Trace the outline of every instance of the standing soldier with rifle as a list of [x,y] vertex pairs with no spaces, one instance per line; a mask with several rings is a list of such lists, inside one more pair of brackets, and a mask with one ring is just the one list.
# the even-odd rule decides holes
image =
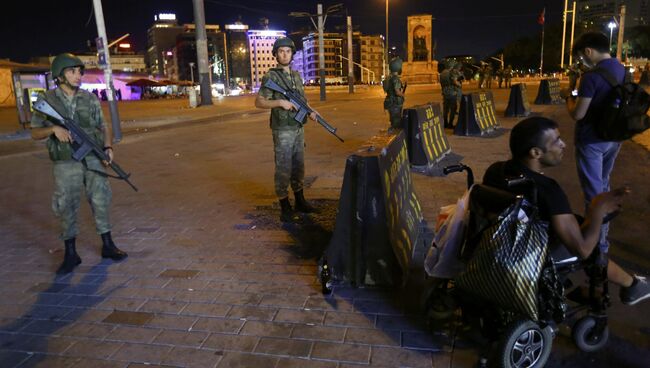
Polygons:
[[57,85],[55,89],[47,91],[39,97],[69,118],[78,122],[79,126],[103,148],[110,161],[101,162],[97,156],[90,154],[78,162],[73,159],[74,148],[73,141],[70,131],[49,121],[46,116],[38,113],[34,114],[31,121],[31,136],[36,140],[47,138],[47,147],[50,158],[53,162],[54,190],[52,201],[52,209],[61,222],[62,231],[60,236],[65,246],[64,260],[56,272],[62,274],[71,272],[82,260],[77,254],[75,240],[78,233],[77,216],[83,190],[91,206],[95,221],[97,233],[101,235],[103,246],[101,252],[102,257],[117,260],[124,259],[128,255],[115,246],[111,237],[111,225],[109,219],[109,208],[111,200],[111,191],[104,166],[109,164],[113,159],[110,132],[106,129],[100,103],[95,95],[79,88],[84,70],[83,61],[71,54],[65,53],[56,56],[51,65],[52,77]]
[[462,85],[460,80],[461,74],[459,69],[456,69],[461,65],[452,60],[447,60],[445,64],[445,68],[440,75],[440,81],[443,100],[443,119],[445,128],[453,128],[455,124],[453,124],[458,108],[458,103],[462,95]]
[[[304,180],[304,129],[302,125],[307,122],[306,117],[300,122],[294,119],[299,112],[293,104],[282,94],[265,86],[268,80],[271,80],[286,90],[291,91],[304,98],[304,89],[302,80],[298,72],[289,68],[296,48],[291,38],[283,37],[275,41],[272,51],[278,65],[270,70],[262,79],[262,84],[255,102],[256,108],[271,109],[270,126],[272,130],[275,156],[275,191],[281,207],[281,214],[280,219],[283,223],[292,221],[294,214],[289,199],[288,187],[290,183],[295,197],[295,209],[304,213],[314,212],[315,208],[304,198],[303,188]],[[308,115],[310,119],[316,121],[318,117],[318,113],[312,110]]]
[[390,61],[389,68],[391,75],[382,82],[384,91],[387,93],[384,102],[384,109],[389,112],[390,120],[390,126],[391,130],[401,128],[401,121],[402,109],[404,102],[404,93],[406,89],[406,83],[403,84],[400,78],[403,62],[398,56]]

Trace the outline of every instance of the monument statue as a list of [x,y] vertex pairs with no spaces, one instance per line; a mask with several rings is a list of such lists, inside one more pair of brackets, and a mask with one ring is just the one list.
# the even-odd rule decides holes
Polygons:
[[412,61],[428,61],[428,54],[427,41],[424,27],[419,26],[414,29],[413,34],[413,56]]

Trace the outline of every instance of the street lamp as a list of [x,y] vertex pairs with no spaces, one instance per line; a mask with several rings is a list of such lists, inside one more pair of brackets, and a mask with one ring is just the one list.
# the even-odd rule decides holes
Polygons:
[[289,16],[294,17],[309,17],[312,23],[317,30],[319,35],[318,47],[319,53],[319,68],[320,90],[320,101],[326,101],[325,76],[324,42],[324,27],[328,14],[335,13],[341,11],[343,7],[342,2],[328,7],[323,14],[322,4],[317,4],[317,16],[318,23],[317,25],[313,18],[314,15],[306,12],[293,12],[289,13]]
[[611,53],[612,42],[612,38],[613,28],[614,30],[617,26],[615,22],[614,21],[610,21],[608,24],[608,28],[610,29],[609,46],[610,51]]
[[386,20],[385,27],[385,32],[386,34],[384,42],[385,43],[384,48],[384,56],[383,71],[384,77],[385,79],[387,74],[386,71],[387,71],[386,66],[389,61],[388,58],[388,5],[388,0],[386,0],[385,3],[385,16]]

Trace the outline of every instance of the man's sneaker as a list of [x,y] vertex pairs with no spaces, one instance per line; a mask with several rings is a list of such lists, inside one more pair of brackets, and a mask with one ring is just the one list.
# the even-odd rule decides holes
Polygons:
[[635,275],[633,283],[630,287],[622,287],[620,290],[620,298],[623,304],[630,305],[634,305],[641,301],[645,299],[650,298],[650,285],[647,281],[645,277]]

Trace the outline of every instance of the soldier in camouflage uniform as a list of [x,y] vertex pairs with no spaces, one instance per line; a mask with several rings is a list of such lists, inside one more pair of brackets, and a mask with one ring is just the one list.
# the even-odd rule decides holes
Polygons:
[[400,77],[402,70],[402,61],[399,57],[392,59],[388,66],[391,73],[390,77],[383,81],[383,87],[386,94],[384,102],[384,109],[389,112],[390,124],[391,130],[401,128],[401,124],[402,110],[404,102],[404,94],[406,87],[406,83],[402,83]]
[[461,83],[459,79],[461,78],[460,65],[452,60],[448,60],[445,65],[445,68],[440,75],[440,79],[443,101],[443,119],[445,128],[453,128],[453,122],[457,112],[459,99],[462,97]]
[[[272,50],[278,65],[270,70],[262,79],[262,84],[255,103],[256,108],[271,109],[270,124],[273,136],[275,159],[275,191],[281,207],[281,222],[293,221],[294,215],[288,196],[288,186],[291,185],[295,198],[295,209],[303,213],[314,212],[315,208],[304,198],[303,188],[304,176],[304,130],[303,125],[308,121],[299,122],[295,120],[297,112],[292,104],[281,94],[265,87],[264,83],[270,79],[287,90],[292,90],[304,97],[303,83],[299,73],[289,67],[296,49],[291,39],[284,37],[276,40]],[[308,116],[311,120],[316,120],[317,113],[314,112]]]
[[505,83],[505,88],[511,88],[511,82],[513,74],[512,66],[510,65],[508,65],[504,71],[503,71]]
[[[111,224],[109,218],[109,210],[111,199],[111,191],[104,167],[108,162],[102,162],[95,156],[90,154],[80,161],[75,161],[72,157],[73,149],[71,136],[69,131],[50,122],[45,116],[35,113],[31,121],[31,134],[33,139],[38,140],[47,138],[47,147],[50,158],[53,162],[54,190],[52,201],[52,209],[60,221],[62,231],[60,237],[64,242],[65,249],[64,260],[57,272],[62,274],[71,272],[82,261],[76,251],[76,237],[78,233],[77,216],[83,191],[86,195],[94,215],[97,233],[101,235],[103,246],[101,252],[102,257],[117,260],[124,259],[128,255],[116,247],[111,238]],[[100,103],[95,95],[79,88],[84,70],[83,61],[71,54],[66,53],[56,56],[52,63],[51,72],[58,87],[43,94],[38,98],[45,100],[63,115],[75,120],[84,131],[105,149],[107,155],[113,160],[113,150],[110,144],[110,133],[106,130]]]

